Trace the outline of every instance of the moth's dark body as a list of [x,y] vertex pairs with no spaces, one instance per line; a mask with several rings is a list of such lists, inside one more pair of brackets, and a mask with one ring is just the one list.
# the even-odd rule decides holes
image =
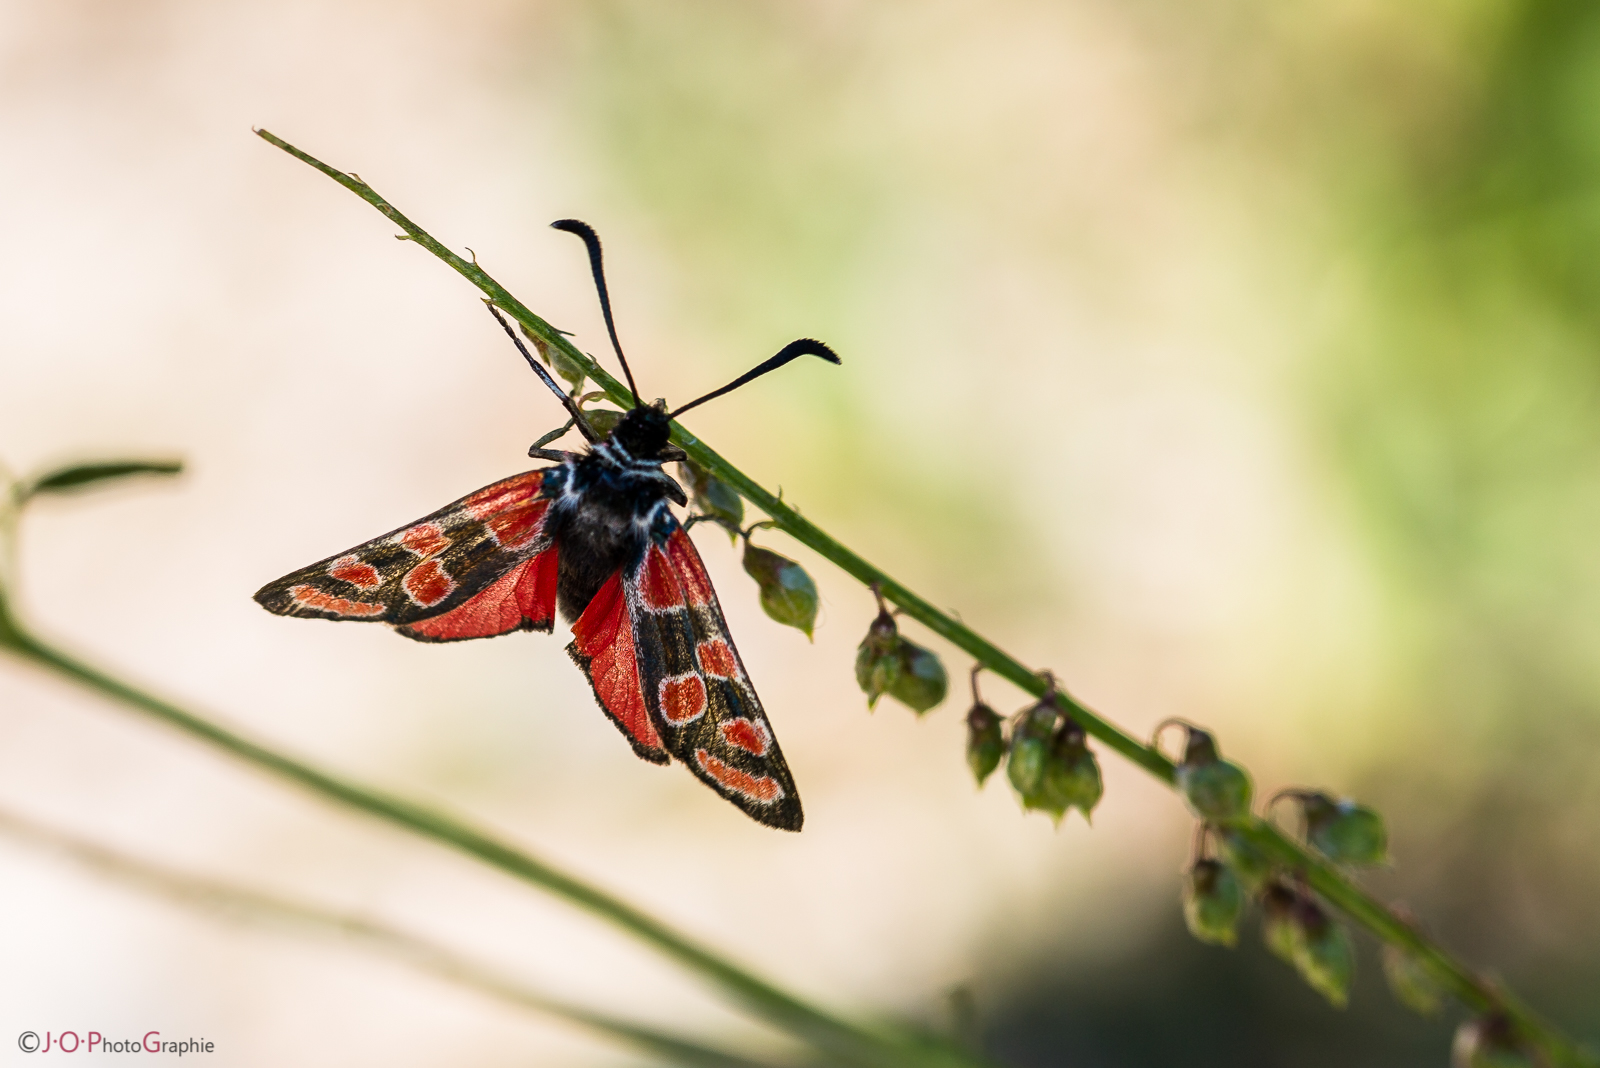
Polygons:
[[544,529],[557,547],[559,564],[558,607],[569,623],[579,617],[607,579],[619,571],[630,574],[648,547],[652,537],[661,542],[672,530],[672,520],[664,505],[670,496],[682,497],[682,490],[660,469],[660,459],[632,459],[621,437],[626,423],[617,427],[617,433],[590,452],[547,471],[541,493],[553,501]]

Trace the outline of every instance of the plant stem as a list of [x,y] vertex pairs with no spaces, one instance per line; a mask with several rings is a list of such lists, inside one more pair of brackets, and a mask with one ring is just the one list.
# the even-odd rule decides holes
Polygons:
[[803,1001],[698,944],[648,914],[449,814],[335,775],[277,751],[125,683],[37,639],[8,614],[0,600],[0,635],[10,633],[10,651],[205,741],[267,771],[296,782],[318,794],[458,850],[551,893],[639,938],[682,966],[708,980],[754,1014],[850,1064],[866,1066],[943,1065],[953,1068],[974,1068],[982,1063],[943,1043],[908,1034],[869,1029],[838,1018]]
[[769,1068],[773,1065],[546,995],[491,967],[469,959],[439,945],[382,923],[176,871],[0,811],[0,833],[66,856],[100,876],[188,908],[227,918],[349,939],[446,980],[487,994],[516,1007],[560,1019],[684,1068]]
[[[1417,955],[1455,997],[1474,1012],[1505,1011],[1555,1064],[1592,1068],[1598,1061],[1532,1012],[1507,991],[1481,977],[1349,880],[1337,867],[1306,850],[1266,821],[1255,819],[1244,830],[1252,842],[1283,865],[1301,873],[1313,888],[1375,936]],[[1040,698],[1051,688],[1044,676],[1028,667],[857,555],[744,474],[676,422],[671,437],[700,466],[734,488],[771,517],[775,525],[864,584],[874,587],[908,615],[972,656],[988,670]],[[623,409],[633,405],[630,391],[496,282],[474,262],[464,261],[404,216],[362,180],[331,167],[262,129],[257,135],[341,183],[406,231],[404,236],[432,252],[477,286],[493,303],[582,368]],[[1061,701],[1087,733],[1169,786],[1174,782],[1175,765],[1152,744],[1146,744],[1057,689]]]

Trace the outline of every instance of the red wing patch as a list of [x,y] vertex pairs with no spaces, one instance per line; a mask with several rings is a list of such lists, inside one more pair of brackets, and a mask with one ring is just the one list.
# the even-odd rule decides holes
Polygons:
[[497,482],[404,527],[270,583],[256,594],[256,600],[274,613],[319,618],[387,622],[416,640],[435,641],[487,636],[517,629],[552,629],[556,558],[542,525],[551,502],[540,495],[544,471],[531,471]]
[[372,603],[359,602],[337,597],[309,585],[297,585],[290,588],[288,595],[294,605],[314,613],[328,613],[353,618],[365,618],[379,616],[386,610],[384,605]]
[[772,737],[769,729],[765,724],[746,719],[734,719],[725,721],[719,725],[719,731],[724,741],[756,756],[764,756],[772,743]]
[[668,754],[662,749],[660,736],[648,712],[642,689],[633,637],[632,614],[619,572],[612,576],[592,599],[572,628],[573,640],[566,649],[588,679],[601,707],[629,740],[636,754],[647,761],[664,764],[669,762]]
[[631,614],[637,673],[641,694],[665,751],[685,763],[696,776],[757,821],[782,829],[799,830],[804,818],[795,785],[759,701],[738,658],[708,577],[692,543],[676,522],[663,544],[653,544],[623,582],[624,599]]
[[469,600],[452,610],[399,628],[402,634],[417,640],[448,641],[494,636],[516,630],[531,630],[549,633],[553,628],[558,568],[557,549],[553,546],[536,556],[516,566]]
[[402,580],[402,587],[413,602],[424,608],[434,608],[443,602],[457,586],[439,560],[428,559],[407,571]]
[[665,542],[664,553],[671,564],[689,604],[696,607],[710,605],[720,619],[721,612],[714,591],[697,551],[681,525],[676,526]]
[[397,541],[411,553],[424,558],[431,557],[449,546],[451,542],[435,523],[423,521],[403,530],[396,535]]
[[371,565],[363,562],[353,555],[347,555],[334,561],[327,569],[329,576],[364,590],[376,589],[382,584],[378,571]]
[[662,718],[673,727],[682,727],[704,715],[708,706],[707,688],[700,675],[690,673],[675,677],[662,679],[658,687],[658,702]]

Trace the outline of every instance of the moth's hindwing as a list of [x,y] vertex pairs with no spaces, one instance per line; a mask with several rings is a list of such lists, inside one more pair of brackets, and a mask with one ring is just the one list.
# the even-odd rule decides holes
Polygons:
[[389,623],[405,636],[424,641],[445,641],[490,636],[521,629],[549,632],[553,625],[558,564],[556,550],[542,528],[550,502],[539,495],[544,471],[531,471],[494,483],[392,532],[280,578],[259,590],[254,598],[268,610],[282,615]]
[[652,763],[667,764],[669,758],[647,709],[642,693],[630,610],[626,599],[622,577],[619,571],[604,584],[572,626],[573,640],[566,649],[591,684],[600,707],[625,735],[638,756]]
[[630,615],[640,695],[666,751],[684,763],[700,779],[758,822],[798,832],[804,819],[799,796],[770,725],[730,637],[714,591],[693,543],[676,520],[671,520],[665,539],[653,542],[623,581],[624,601]]

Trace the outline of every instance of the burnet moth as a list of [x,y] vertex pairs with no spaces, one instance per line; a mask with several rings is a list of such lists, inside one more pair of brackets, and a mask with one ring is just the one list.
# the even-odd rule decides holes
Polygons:
[[688,504],[683,489],[661,466],[685,455],[668,441],[671,419],[806,354],[841,362],[824,343],[799,339],[733,382],[669,413],[664,402],[642,403],[618,340],[603,272],[600,240],[588,224],[568,219],[551,224],[584,240],[608,333],[634,401],[607,436],[595,433],[575,399],[562,390],[492,305],[488,306],[529,364],[564,405],[589,447],[581,453],[544,449],[542,438],[528,454],[557,464],[505,478],[385,535],[286,575],[254,594],[260,605],[279,615],[388,623],[405,637],[430,643],[488,637],[520,630],[552,632],[556,607],[573,628],[567,651],[592,685],[597,701],[643,760],[664,765],[675,757],[711,788],[762,824],[798,832],[804,817],[793,779],[736,649],[700,556],[668,503]]

